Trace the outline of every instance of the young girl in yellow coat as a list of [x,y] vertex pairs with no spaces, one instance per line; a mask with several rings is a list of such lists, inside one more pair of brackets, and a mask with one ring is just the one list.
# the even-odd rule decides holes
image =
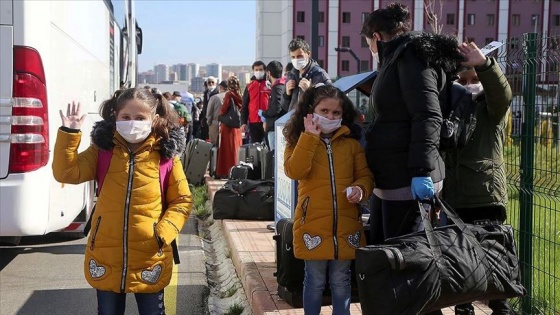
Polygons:
[[[54,151],[53,170],[54,176],[59,182],[75,184],[97,179],[99,150],[110,151],[110,163],[99,194],[85,253],[84,271],[87,282],[97,290],[98,314],[124,314],[125,309],[126,293],[134,293],[141,315],[165,314],[163,293],[171,278],[173,265],[173,256],[170,244],[178,235],[188,217],[192,207],[191,196],[182,166],[178,156],[185,146],[185,134],[162,96],[143,89],[128,89],[115,93],[114,97],[102,103],[100,111],[103,121],[96,123],[91,135],[93,144],[82,153],[77,152],[81,137],[80,128],[85,118],[81,113],[80,105],[69,104],[66,116],[60,111],[63,126],[59,129]],[[159,166],[162,158],[173,159],[164,197],[161,192]]]
[[296,257],[305,260],[305,274],[303,298],[305,315],[319,315],[327,273],[332,294],[333,314],[340,315],[349,314],[351,292],[350,265],[357,248],[366,244],[361,218],[359,203],[369,197],[373,189],[373,176],[367,165],[364,152],[358,140],[360,136],[359,127],[354,123],[358,114],[349,98],[333,85],[322,85],[309,88],[295,108],[295,112],[283,131],[287,144],[284,155],[284,168],[287,176],[298,181],[298,200],[294,217],[294,253]]

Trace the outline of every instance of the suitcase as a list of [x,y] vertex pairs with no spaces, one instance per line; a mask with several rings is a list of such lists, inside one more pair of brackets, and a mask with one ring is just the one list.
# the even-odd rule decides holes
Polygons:
[[265,144],[261,143],[249,143],[241,146],[238,151],[238,160],[240,164],[243,163],[252,164],[253,168],[252,172],[249,175],[248,179],[264,179],[262,170],[264,162],[268,149]]
[[217,162],[218,154],[218,148],[219,147],[215,146],[211,148],[210,154],[209,171],[209,175],[213,177],[215,177],[216,173]]
[[249,166],[245,165],[234,165],[230,170],[228,179],[232,180],[239,179],[248,179],[249,173],[251,170]]
[[204,185],[204,177],[208,168],[212,146],[212,144],[199,139],[194,139],[188,142],[184,155],[183,162],[183,168],[187,179],[190,184],[197,185]]
[[214,219],[230,219],[253,220],[272,221],[274,218],[274,181],[253,180],[242,179],[240,180],[229,180],[215,193],[213,201],[213,215]]
[[370,245],[356,250],[356,269],[361,307],[364,314],[388,315],[393,314],[419,314],[441,309],[449,306],[482,300],[505,299],[525,295],[525,290],[520,282],[519,265],[516,253],[512,229],[510,226],[493,224],[481,225],[466,224],[443,202],[436,198],[435,203],[427,207],[440,207],[456,224],[433,228],[423,205],[419,206],[423,219],[424,231],[388,239],[382,245]]
[[262,174],[263,179],[274,179],[275,175],[274,173],[275,167],[275,152],[273,149],[272,151],[268,151],[265,155],[264,163],[263,166],[262,171],[263,169],[263,176]]

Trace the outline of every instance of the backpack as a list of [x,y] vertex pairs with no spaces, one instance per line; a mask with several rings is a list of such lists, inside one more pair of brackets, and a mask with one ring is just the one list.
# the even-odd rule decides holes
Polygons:
[[[99,196],[105,177],[108,171],[113,151],[114,150],[108,150],[98,149],[97,172],[97,186],[96,195]],[[168,208],[165,202],[166,190],[169,182],[169,178],[173,165],[173,159],[160,158],[159,171],[160,191],[161,193],[164,212]],[[180,262],[176,240],[173,240],[171,244],[173,252],[173,256],[175,264],[179,264]],[[83,232],[86,237],[91,228],[91,223],[96,206],[95,205],[85,226]]]
[[[461,148],[465,146],[473,136],[476,125],[476,110],[477,106],[476,102],[472,97],[472,93],[466,90],[466,88],[459,84],[455,84],[456,75],[452,73],[445,73],[445,84],[439,95],[439,102],[443,120],[440,132],[440,143],[439,147],[440,151],[444,151]],[[394,63],[412,40],[403,42],[396,50],[394,54],[387,64]]]

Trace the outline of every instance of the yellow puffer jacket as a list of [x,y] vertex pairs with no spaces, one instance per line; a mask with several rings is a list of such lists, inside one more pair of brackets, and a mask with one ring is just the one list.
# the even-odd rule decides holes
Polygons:
[[[169,284],[171,278],[173,265],[173,256],[170,244],[178,235],[189,215],[192,207],[191,195],[180,160],[177,156],[173,156],[173,164],[165,197],[167,208],[163,213],[159,176],[159,166],[160,154],[173,146],[166,146],[156,139],[152,133],[134,153],[130,154],[123,138],[117,133],[107,136],[107,124],[102,123],[106,138],[99,137],[99,130],[92,132],[94,144],[82,153],[77,153],[81,133],[59,130],[54,150],[53,171],[55,179],[63,183],[76,184],[97,179],[97,170],[98,148],[109,149],[102,145],[114,144],[111,161],[97,203],[87,244],[84,265],[84,273],[89,284],[96,289],[115,292],[152,293],[159,292]],[[170,157],[170,152],[164,152]]]
[[302,133],[296,145],[285,148],[284,156],[284,168],[287,176],[298,181],[298,199],[294,217],[294,253],[297,258],[308,260],[330,260],[334,259],[347,260],[355,258],[355,249],[365,245],[365,241],[359,205],[348,202],[345,189],[351,186],[359,186],[364,192],[363,201],[368,199],[373,189],[373,176],[367,165],[364,152],[358,141],[348,137],[350,131],[346,126],[342,126],[331,139],[329,145],[320,138],[310,133]]

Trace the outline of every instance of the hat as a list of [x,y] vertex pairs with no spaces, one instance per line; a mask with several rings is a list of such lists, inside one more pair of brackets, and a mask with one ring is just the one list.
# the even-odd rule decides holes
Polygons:
[[224,80],[223,80],[218,84],[224,88],[225,88],[229,87],[227,86],[227,82]]
[[174,91],[172,95],[175,96],[181,97],[182,96],[180,92],[178,91]]

